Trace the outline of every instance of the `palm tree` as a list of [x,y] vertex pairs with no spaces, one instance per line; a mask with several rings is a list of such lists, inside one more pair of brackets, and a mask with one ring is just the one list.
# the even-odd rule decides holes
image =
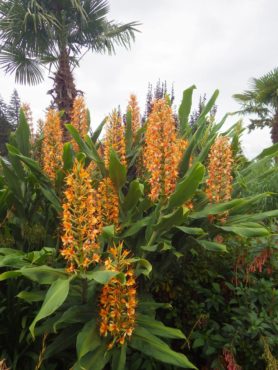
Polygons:
[[115,53],[115,46],[122,46],[128,49],[135,37],[136,27],[139,23],[133,22],[123,24],[108,20],[109,6],[107,0],[10,0],[0,2],[0,66],[8,73],[15,73],[16,82],[27,84],[37,84],[43,80],[43,68],[48,67],[50,72],[54,66],[54,88],[48,92],[52,95],[55,104],[60,111],[64,112],[63,121],[68,122],[73,102],[78,93],[76,89],[73,77],[73,70],[78,64],[81,58],[89,51],[100,53]]
[[275,69],[259,78],[253,78],[251,81],[251,89],[246,91],[241,94],[235,94],[233,97],[240,103],[242,107],[239,113],[244,114],[254,114],[258,117],[254,119],[250,119],[251,123],[248,127],[251,131],[256,128],[271,127],[271,135],[273,143],[278,143],[278,68]]

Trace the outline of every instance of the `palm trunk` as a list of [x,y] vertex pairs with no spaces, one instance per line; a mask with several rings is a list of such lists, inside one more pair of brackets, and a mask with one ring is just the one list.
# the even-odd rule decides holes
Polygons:
[[278,109],[275,114],[272,122],[271,135],[272,140],[273,144],[277,143],[278,141]]
[[65,123],[69,123],[71,119],[71,112],[73,105],[74,100],[77,96],[77,92],[74,81],[72,72],[70,68],[69,53],[65,47],[61,52],[59,58],[59,65],[54,80],[54,90],[53,88],[54,96],[54,102],[59,111],[63,113],[62,118],[63,142],[70,140],[69,133],[65,127]]

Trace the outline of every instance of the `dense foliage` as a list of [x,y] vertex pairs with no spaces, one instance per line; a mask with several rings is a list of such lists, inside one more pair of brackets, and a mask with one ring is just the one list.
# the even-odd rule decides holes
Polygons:
[[[116,109],[88,136],[90,120],[83,98],[76,99],[71,114],[71,123],[66,126],[71,138],[69,142],[63,142],[61,114],[54,110],[48,110],[41,137],[31,137],[25,114],[21,111],[20,124],[7,146],[8,157],[2,160],[0,200],[1,233],[0,263],[1,269],[1,327],[0,354],[12,370],[46,369],[115,370],[199,368],[206,369],[275,368],[278,354],[277,259],[277,225],[275,219],[278,213],[273,195],[277,170],[273,160],[278,152],[277,144],[265,150],[251,162],[244,160],[239,146],[241,129],[238,123],[220,134],[227,116],[217,124],[211,113],[218,95],[217,90],[203,107],[192,127],[189,123],[194,85],[184,91],[178,114],[174,114],[167,93],[151,101],[147,116],[142,125],[137,98],[131,95],[124,120]],[[262,178],[268,178],[270,185],[262,190],[259,186]]]

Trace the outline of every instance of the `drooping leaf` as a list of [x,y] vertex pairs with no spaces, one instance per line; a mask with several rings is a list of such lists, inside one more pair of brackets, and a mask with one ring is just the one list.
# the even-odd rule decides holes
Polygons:
[[267,236],[271,233],[268,230],[261,225],[257,223],[251,222],[247,222],[245,223],[239,223],[231,225],[219,226],[221,225],[215,225],[220,229],[229,232],[233,233],[240,236],[249,238],[252,237],[260,237]]
[[59,279],[53,282],[48,291],[45,297],[45,299],[41,308],[33,321],[30,326],[29,329],[33,337],[35,336],[34,330],[37,322],[53,313],[63,304],[67,297],[69,291],[70,279]]
[[219,252],[227,252],[227,250],[226,245],[220,243],[208,241],[206,240],[195,239],[197,243],[201,245],[204,249],[206,249],[210,251]]
[[89,280],[94,280],[99,283],[102,284],[107,284],[111,279],[112,278],[119,274],[119,272],[112,271],[106,270],[100,270],[98,271],[92,271],[87,273],[86,275]]
[[145,328],[149,331],[154,335],[156,335],[160,337],[174,339],[186,339],[185,335],[178,329],[165,326],[162,322],[156,320],[151,317],[142,314],[138,314],[136,320],[139,325]]
[[130,342],[130,347],[156,359],[156,360],[160,361],[176,366],[183,368],[191,368],[196,369],[196,367],[188,360],[186,356],[180,353],[173,351],[167,344],[144,328],[139,326],[135,330]]

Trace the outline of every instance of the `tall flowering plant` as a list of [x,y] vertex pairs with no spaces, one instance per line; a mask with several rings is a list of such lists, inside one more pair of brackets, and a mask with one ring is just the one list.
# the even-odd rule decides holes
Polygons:
[[[44,129],[43,167],[29,156],[28,124],[24,118],[9,147],[9,159],[2,160],[3,174],[0,214],[1,220],[10,230],[15,239],[24,233],[24,222],[18,227],[20,217],[30,208],[38,220],[43,220],[43,226],[46,230],[43,247],[34,241],[31,250],[17,250],[24,242],[14,244],[12,248],[0,248],[0,261],[5,270],[0,276],[0,280],[17,279],[21,281],[30,280],[29,285],[19,296],[33,306],[32,318],[28,321],[30,334],[37,345],[43,343],[43,349],[37,351],[36,362],[50,368],[54,362],[61,368],[94,370],[103,369],[134,370],[135,363],[138,368],[147,368],[155,364],[156,368],[196,368],[190,359],[190,352],[185,345],[187,334],[160,321],[161,310],[171,308],[170,300],[156,302],[157,296],[153,293],[157,278],[181,263],[186,267],[188,250],[196,254],[203,248],[203,253],[219,253],[224,258],[230,249],[229,238],[233,235],[248,238],[271,234],[262,220],[278,215],[276,211],[252,214],[252,205],[264,195],[239,199],[236,178],[232,177],[235,152],[232,151],[233,129],[220,136],[219,131],[225,120],[211,125],[207,131],[207,116],[214,105],[218,93],[216,92],[204,107],[192,132],[188,123],[194,86],[184,91],[177,118],[166,97],[152,101],[152,109],[143,126],[138,128],[138,109],[135,99],[131,98],[125,124],[119,112],[114,111],[90,137],[87,133],[82,99],[77,100],[71,123],[66,126],[72,137],[68,143],[62,143],[59,113],[49,109]],[[274,147],[259,156],[258,161],[276,155]],[[201,149],[198,144],[205,130],[208,140]],[[143,153],[142,171],[137,171],[141,153]],[[31,189],[35,189],[28,199],[28,208],[24,201],[24,193],[27,197]],[[100,137],[102,126],[107,131]],[[46,212],[52,219],[41,217]],[[6,258],[6,254],[13,253],[12,258]],[[175,351],[170,345],[175,340]],[[23,363],[21,370],[28,370]]]

